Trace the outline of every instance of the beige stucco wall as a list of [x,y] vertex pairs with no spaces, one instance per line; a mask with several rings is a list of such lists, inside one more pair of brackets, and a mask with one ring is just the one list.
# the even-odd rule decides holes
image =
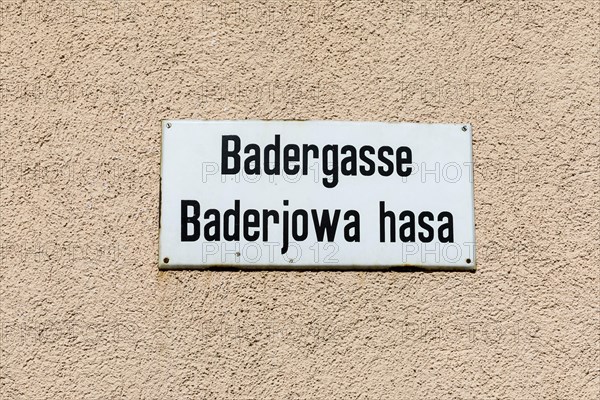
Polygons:
[[[2,1],[0,40],[1,126],[0,395],[1,399],[596,399],[599,395],[599,118],[598,1],[415,1],[229,2],[223,4],[186,1]],[[474,132],[475,188],[478,269],[476,273],[270,272],[159,272],[157,268],[160,135],[161,118],[227,119],[319,119],[472,123]]]

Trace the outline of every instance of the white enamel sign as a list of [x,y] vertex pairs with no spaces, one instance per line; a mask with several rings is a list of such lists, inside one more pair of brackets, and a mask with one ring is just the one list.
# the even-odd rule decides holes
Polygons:
[[203,269],[213,267],[229,267],[248,269],[383,269],[408,267],[473,270],[475,266],[475,247],[472,152],[471,125],[323,121],[209,121],[174,120],[162,122],[162,146],[159,268],[164,269]]

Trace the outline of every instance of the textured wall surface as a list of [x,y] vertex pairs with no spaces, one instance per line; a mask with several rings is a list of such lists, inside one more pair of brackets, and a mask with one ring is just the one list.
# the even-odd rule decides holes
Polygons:
[[[367,0],[307,2],[63,1],[2,0],[0,28],[1,97],[0,276],[0,399],[598,399],[600,391],[599,260],[599,2],[591,0],[486,1]],[[478,269],[476,273],[258,272],[159,272],[157,268],[160,140],[161,118],[227,119],[316,119],[472,123],[474,132],[475,188]]]

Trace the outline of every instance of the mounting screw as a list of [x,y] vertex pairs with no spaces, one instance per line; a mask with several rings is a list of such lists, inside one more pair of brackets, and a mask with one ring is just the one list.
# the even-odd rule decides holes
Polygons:
[[166,126],[167,128],[171,128],[172,126],[172,124],[171,123],[167,123]]
[[468,130],[467,126],[463,126],[462,129],[463,132],[466,132]]
[[168,264],[169,262],[169,258],[167,257],[166,256],[163,260],[165,264]]

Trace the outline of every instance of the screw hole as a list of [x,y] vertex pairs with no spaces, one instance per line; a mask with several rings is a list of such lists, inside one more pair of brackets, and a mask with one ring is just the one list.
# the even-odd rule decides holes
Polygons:
[[468,130],[467,126],[463,126],[462,129],[463,132],[466,132]]
[[168,264],[169,262],[170,261],[168,257],[165,257],[163,260],[165,264]]
[[239,252],[237,252],[235,253],[237,257],[240,257],[241,253]]
[[167,128],[171,128],[172,126],[172,124],[171,123],[167,123],[166,126]]
[[466,261],[469,265],[470,264],[472,260],[469,258],[467,258]]

